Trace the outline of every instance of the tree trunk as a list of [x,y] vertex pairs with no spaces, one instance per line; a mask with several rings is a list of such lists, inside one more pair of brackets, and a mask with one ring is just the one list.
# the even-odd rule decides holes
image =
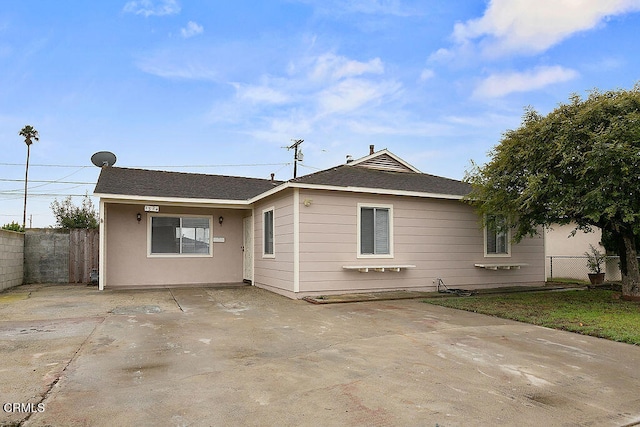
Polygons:
[[635,236],[626,233],[622,235],[622,239],[624,247],[624,253],[620,253],[621,259],[622,287],[622,298],[629,300],[640,300],[640,271],[637,256],[637,249],[635,243]]
[[26,217],[27,197],[27,193],[28,171],[29,164],[30,150],[30,146],[31,145],[27,144],[27,157],[26,161],[25,178],[24,200],[23,220],[22,227],[23,231],[26,231]]

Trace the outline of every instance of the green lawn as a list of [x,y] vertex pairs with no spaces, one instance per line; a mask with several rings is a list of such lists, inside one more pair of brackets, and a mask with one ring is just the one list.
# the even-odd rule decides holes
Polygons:
[[576,290],[559,292],[546,291],[542,292],[530,292],[464,297],[432,298],[424,301],[427,303],[465,310],[578,333],[632,344],[640,345],[640,302],[621,301],[619,292],[607,290]]

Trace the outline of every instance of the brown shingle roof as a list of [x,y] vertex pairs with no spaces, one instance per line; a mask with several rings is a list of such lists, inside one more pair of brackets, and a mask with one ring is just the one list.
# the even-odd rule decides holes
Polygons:
[[94,192],[101,194],[126,195],[148,197],[167,197],[230,200],[247,200],[273,188],[282,182],[264,179],[217,175],[172,172],[114,167],[106,167],[102,169],[97,183]]
[[464,196],[470,192],[471,188],[469,184],[459,181],[447,178],[421,173],[388,171],[348,165],[342,165],[337,167],[310,174],[293,180],[292,182],[309,184],[328,185],[342,187],[355,187],[428,193],[446,195]]

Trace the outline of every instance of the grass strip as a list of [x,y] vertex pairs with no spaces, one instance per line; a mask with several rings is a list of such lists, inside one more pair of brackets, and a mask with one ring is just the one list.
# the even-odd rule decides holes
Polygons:
[[533,324],[636,345],[640,345],[640,302],[621,301],[619,292],[607,290],[574,290],[559,292],[536,292],[484,295],[468,297],[456,297],[436,298],[425,300],[426,303],[474,312]]

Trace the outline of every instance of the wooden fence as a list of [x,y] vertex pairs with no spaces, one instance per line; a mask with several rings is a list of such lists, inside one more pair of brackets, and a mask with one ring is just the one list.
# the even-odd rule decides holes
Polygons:
[[71,229],[69,232],[69,283],[90,283],[90,274],[92,269],[98,269],[99,257],[99,230],[95,229]]

